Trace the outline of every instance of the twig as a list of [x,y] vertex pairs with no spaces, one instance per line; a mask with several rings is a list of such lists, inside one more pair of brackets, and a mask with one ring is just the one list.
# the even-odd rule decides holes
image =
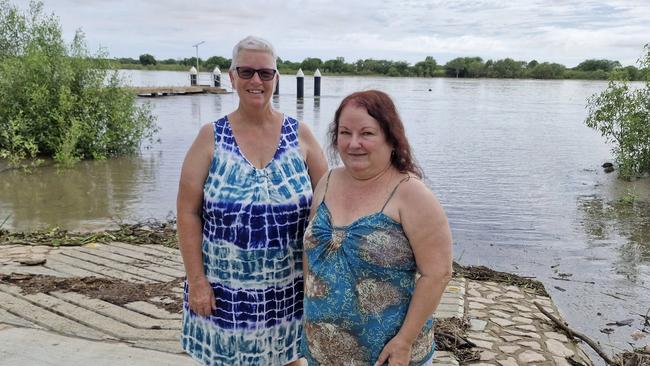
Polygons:
[[603,292],[600,292],[603,294],[614,298],[620,300],[626,300],[622,298],[615,295]]
[[570,337],[575,338],[582,340],[589,345],[592,349],[598,353],[608,365],[616,365],[602,349],[591,339],[585,335],[581,333],[572,330],[565,324],[546,311],[542,306],[537,303],[534,303],[539,310],[541,312],[550,319],[558,326],[567,333]]
[[595,282],[593,281],[588,281],[574,280],[566,278],[556,277],[551,277],[552,279],[569,282],[576,282],[590,284],[595,284]]
[[9,219],[11,215],[7,215],[7,216],[2,222],[1,224],[0,222],[0,229],[2,229],[2,228],[8,220]]
[[449,340],[458,348],[473,348],[477,345],[468,339],[459,335],[447,333],[445,332],[436,332],[436,334],[445,338]]

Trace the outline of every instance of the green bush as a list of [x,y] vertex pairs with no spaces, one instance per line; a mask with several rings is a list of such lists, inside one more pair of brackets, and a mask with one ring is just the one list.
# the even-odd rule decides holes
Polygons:
[[156,59],[152,55],[148,54],[143,54],[139,56],[139,60],[140,64],[145,65],[156,65],[157,63]]
[[138,152],[142,139],[151,138],[156,131],[155,121],[148,106],[137,106],[135,94],[122,87],[122,82],[103,52],[93,55],[89,55],[82,31],[78,31],[70,45],[63,41],[61,28],[57,18],[43,13],[43,5],[39,2],[31,2],[25,14],[6,0],[0,0],[0,100],[0,158],[8,159],[12,165],[20,165],[24,159],[33,159],[39,157],[53,157],[56,161],[68,164],[84,159],[104,159],[112,156]]
[[586,122],[588,126],[599,131],[609,142],[614,144],[612,149],[618,166],[619,177],[627,180],[650,173],[650,44],[646,44],[644,57],[639,60],[640,67],[646,74],[644,86],[639,88],[631,87],[626,78],[626,73],[613,73],[618,79],[610,81],[606,90],[590,97],[588,101],[588,108],[589,112]]

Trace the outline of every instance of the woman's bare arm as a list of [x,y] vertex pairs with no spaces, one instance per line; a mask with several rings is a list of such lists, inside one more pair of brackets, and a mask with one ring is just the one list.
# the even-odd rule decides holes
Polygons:
[[328,169],[327,161],[320,145],[310,129],[304,122],[301,122],[299,129],[299,138],[301,149],[303,152],[308,169],[308,171],[313,189],[315,190],[317,184]]
[[203,197],[203,185],[208,174],[214,150],[214,135],[212,123],[202,126],[198,135],[187,153],[182,167],[177,200],[177,224],[179,240],[179,245],[187,277],[189,289],[189,304],[191,309],[198,314],[204,316],[211,314],[212,310],[216,308],[216,303],[212,289],[204,273],[202,254],[202,232],[201,213]]
[[391,358],[391,364],[401,364],[408,365],[411,348],[426,321],[432,314],[438,305],[452,274],[452,243],[451,234],[447,219],[442,207],[431,191],[421,181],[413,179],[403,184],[400,188],[398,196],[400,217],[401,224],[413,250],[418,270],[421,276],[417,281],[409,306],[405,320],[398,333],[385,347],[378,360],[379,365]]

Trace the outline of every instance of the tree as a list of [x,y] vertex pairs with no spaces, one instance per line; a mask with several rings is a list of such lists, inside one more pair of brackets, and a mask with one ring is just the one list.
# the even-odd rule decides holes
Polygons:
[[283,60],[279,58],[277,60],[277,65],[278,69],[282,69],[297,70],[300,68],[300,63],[292,62],[288,60]]
[[531,78],[540,79],[559,79],[563,77],[563,74],[566,68],[562,64],[543,62],[545,63],[538,64],[531,69],[529,74]]
[[483,62],[482,58],[478,57],[460,57],[452,60],[448,62],[444,65],[446,75],[453,77],[467,77],[471,75],[469,75],[470,69],[475,72],[479,69],[483,69]]
[[0,158],[7,158],[12,165],[19,165],[23,159],[41,156],[53,157],[58,162],[71,163],[80,159],[101,159],[116,155],[138,152],[142,139],[152,137],[156,130],[155,121],[148,107],[136,105],[136,95],[122,87],[122,81],[103,52],[92,56],[87,50],[83,33],[78,30],[69,46],[63,41],[61,28],[56,17],[43,14],[43,3],[31,2],[25,15],[6,0],[0,0],[0,44],[4,46],[0,52]]
[[607,142],[615,144],[612,148],[618,167],[619,177],[627,180],[650,172],[650,44],[646,44],[644,49],[645,55],[639,60],[640,68],[645,70],[645,87],[637,88],[631,87],[625,78],[610,81],[606,90],[591,96],[588,101],[588,116],[585,122],[590,127],[600,132]]
[[[196,66],[197,64],[197,59],[196,57],[193,57],[189,58],[184,58],[184,59],[180,61],[180,64],[187,66]],[[199,58],[199,64],[202,64],[203,62],[204,61]]]
[[157,62],[153,56],[149,54],[143,54],[139,56],[139,60],[140,64],[145,65],[155,65],[158,63]]
[[209,70],[213,70],[217,65],[223,72],[223,70],[227,70],[230,66],[231,62],[231,59],[229,59],[219,56],[213,56],[209,58],[204,62],[204,66]]
[[427,56],[424,61],[420,61],[413,66],[415,75],[422,77],[434,77],[437,66],[435,59],[431,56]]
[[336,73],[341,73],[349,71],[351,71],[352,67],[352,66],[345,63],[345,59],[342,57],[336,57],[336,59],[324,61],[323,67],[324,71]]
[[323,61],[319,58],[306,58],[301,62],[300,66],[303,70],[310,71],[314,71],[317,69],[322,67],[323,63]]
[[[409,72],[409,63],[405,61],[398,61],[392,63],[391,67],[388,74],[391,76],[402,76],[407,76]],[[391,69],[395,70],[394,71],[392,75],[391,75],[390,70]]]
[[637,80],[641,80],[643,72],[635,67],[635,66],[630,65],[619,69],[618,71],[621,73],[620,78],[625,78],[625,79],[630,81]]
[[527,69],[532,69],[536,67],[539,63],[537,60],[531,60],[526,66]]
[[120,64],[138,64],[140,60],[136,60],[132,58],[116,58],[115,61]]
[[453,59],[446,63],[444,67],[446,75],[452,77],[464,77],[463,71],[465,70],[465,63],[463,58],[459,57],[454,59]]
[[593,59],[589,59],[582,62],[574,68],[581,71],[594,71],[601,70],[607,72],[609,72],[617,68],[621,67],[620,61],[614,61],[603,59],[599,60]]
[[475,59],[468,62],[467,61],[465,69],[466,71],[466,77],[476,78],[480,77],[485,76],[484,72],[485,66],[480,58],[479,59]]
[[502,78],[517,78],[522,75],[524,66],[527,63],[520,61],[515,61],[509,58],[504,59],[496,61],[493,66],[493,70],[495,74],[495,77]]

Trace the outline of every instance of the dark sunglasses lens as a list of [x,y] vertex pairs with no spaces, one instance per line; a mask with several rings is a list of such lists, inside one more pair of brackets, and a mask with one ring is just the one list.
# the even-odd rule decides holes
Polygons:
[[258,70],[258,74],[263,81],[267,81],[272,80],[275,74],[275,70],[271,69],[260,69],[262,70]]
[[242,67],[237,68],[237,70],[238,76],[244,79],[248,79],[252,78],[255,72],[255,69]]

